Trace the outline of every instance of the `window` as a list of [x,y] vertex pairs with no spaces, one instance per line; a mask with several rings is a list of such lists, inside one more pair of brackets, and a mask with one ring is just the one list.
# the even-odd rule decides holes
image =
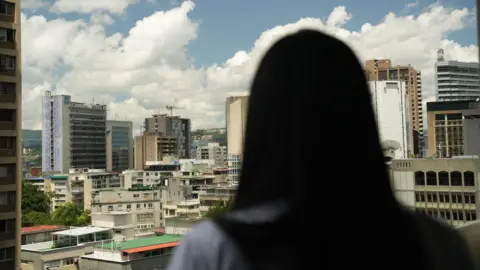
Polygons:
[[15,5],[12,3],[7,2],[3,1],[1,1],[0,4],[0,14],[7,15],[12,15],[13,17],[14,13]]
[[11,232],[13,232],[15,228],[15,219],[9,219],[7,220],[0,220],[0,233]]
[[129,203],[126,207],[127,209],[131,209],[131,205]]
[[0,192],[0,205],[10,205],[15,204],[15,192],[13,191],[9,191],[7,192]]
[[133,197],[135,198],[139,198],[139,194],[134,194]]
[[148,208],[151,208],[149,209],[153,208],[153,203],[149,203],[148,206]]
[[75,261],[74,258],[66,258],[68,259],[64,259],[64,265],[73,265]]
[[8,70],[15,69],[15,58],[14,56],[0,55],[0,69],[6,69]]
[[140,209],[141,208],[141,204],[137,204],[136,207],[138,209]]
[[0,251],[0,261],[6,261],[13,260],[14,254],[14,249],[13,247],[9,247],[7,248],[1,248]]
[[113,211],[113,206],[111,205],[108,206],[108,211]]

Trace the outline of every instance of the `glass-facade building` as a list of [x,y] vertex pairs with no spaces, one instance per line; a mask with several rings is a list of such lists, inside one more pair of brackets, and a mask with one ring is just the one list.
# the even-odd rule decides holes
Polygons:
[[133,145],[132,122],[128,121],[108,121],[107,124],[107,171],[121,172],[125,170],[133,168]]

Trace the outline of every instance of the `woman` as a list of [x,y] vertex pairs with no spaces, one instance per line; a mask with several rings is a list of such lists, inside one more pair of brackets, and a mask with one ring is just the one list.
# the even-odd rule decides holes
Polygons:
[[237,198],[231,212],[215,220],[203,222],[185,237],[173,256],[169,270],[277,269],[348,269],[352,268],[379,269],[475,269],[464,242],[455,231],[426,217],[417,215],[402,208],[391,191],[371,104],[371,100],[362,68],[353,52],[341,41],[316,31],[303,30],[281,39],[265,55],[257,71],[251,90],[245,140],[243,168]]

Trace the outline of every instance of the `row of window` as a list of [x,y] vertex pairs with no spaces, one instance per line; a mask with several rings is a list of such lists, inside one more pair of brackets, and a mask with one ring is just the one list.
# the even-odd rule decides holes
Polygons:
[[475,193],[460,193],[440,192],[415,192],[415,202],[421,202],[444,203],[457,203],[476,204],[476,198]]
[[443,186],[462,186],[462,181],[464,186],[475,186],[475,180],[474,173],[470,171],[467,171],[462,174],[461,172],[455,171],[449,173],[445,171],[438,172],[438,177],[436,172],[430,171],[426,173],[422,171],[416,171],[415,174],[415,185],[419,185],[436,186],[438,185]]
[[[144,203],[143,206],[144,208],[153,209],[153,203]],[[119,204],[118,206],[117,204],[117,211],[121,211],[123,209],[123,205]],[[109,205],[108,207],[108,211],[114,211],[114,207],[113,205]],[[136,204],[136,209],[141,209],[142,207],[142,205],[140,204]],[[131,204],[127,204],[126,207],[127,210],[131,210]]]
[[417,208],[416,211],[420,213],[422,213],[430,217],[435,218],[440,218],[445,220],[464,221],[472,221],[476,220],[476,212],[474,211],[451,210],[443,210],[421,209]]

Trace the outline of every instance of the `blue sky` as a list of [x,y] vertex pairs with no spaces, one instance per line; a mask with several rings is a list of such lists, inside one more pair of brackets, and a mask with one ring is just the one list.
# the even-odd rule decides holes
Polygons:
[[[378,23],[389,11],[398,14],[418,14],[424,8],[437,1],[419,1],[416,7],[406,12],[405,5],[415,0],[397,0],[393,1],[377,0],[346,0],[342,1],[334,0],[301,0],[297,1],[287,0],[248,0],[236,1],[214,0],[196,1],[196,7],[191,14],[192,18],[200,23],[198,39],[189,45],[190,56],[194,57],[196,66],[206,66],[224,61],[240,50],[248,50],[263,31],[275,26],[295,22],[303,17],[309,17],[326,18],[335,6],[344,5],[353,16],[346,26],[349,30],[358,29],[363,24],[368,22],[374,24]],[[151,14],[157,10],[164,10],[180,4],[181,0],[158,0],[156,5],[143,0],[139,4],[128,6],[125,15],[115,18],[117,22],[107,28],[108,33],[120,32],[125,33],[134,26],[136,21]],[[453,33],[448,38],[453,39],[463,45],[476,44],[476,33],[475,26],[473,25],[462,31]],[[472,8],[476,5],[474,0],[449,0],[441,1],[442,5],[456,8],[463,7]],[[35,12],[41,14],[50,19],[58,17],[58,14],[51,13],[44,9]],[[84,18],[88,20],[89,15],[69,14],[62,14],[67,19]]]

